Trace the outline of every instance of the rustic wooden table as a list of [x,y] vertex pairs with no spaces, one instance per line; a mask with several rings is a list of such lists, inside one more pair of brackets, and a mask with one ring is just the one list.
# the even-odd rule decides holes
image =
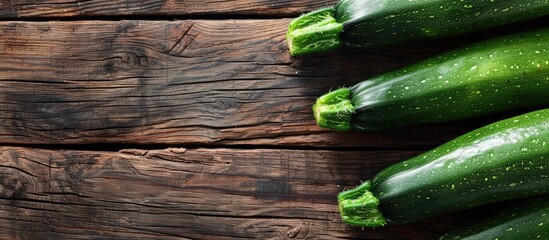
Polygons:
[[243,238],[266,239],[354,239],[435,239],[448,230],[474,220],[476,211],[447,215],[410,224],[367,230],[347,227],[338,216],[336,194],[373,176],[378,170],[419,153],[501,116],[456,123],[398,129],[380,133],[335,133],[316,126],[310,110],[315,98],[333,88],[351,85],[367,77],[398,68],[436,54],[486,37],[542,24],[539,20],[471,35],[365,52],[346,49],[334,53],[296,59],[288,54],[285,39],[286,27],[291,18],[316,8],[333,4],[332,0],[280,1],[246,0],[224,1],[203,0],[173,1],[151,0],[54,0],[34,1],[0,0],[0,173],[0,239],[221,239]]

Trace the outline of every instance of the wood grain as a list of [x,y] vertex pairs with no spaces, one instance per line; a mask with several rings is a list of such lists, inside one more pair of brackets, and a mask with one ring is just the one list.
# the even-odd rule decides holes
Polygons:
[[[412,150],[429,148],[476,127],[505,116],[496,116],[464,122],[390,130],[382,133],[336,133],[317,127],[312,117],[311,106],[317,97],[333,88],[351,85],[365,78],[407,65],[433,55],[495,34],[491,32],[366,52],[345,49],[334,53],[298,59],[289,56],[284,38],[289,17],[331,4],[334,0],[276,1],[251,0],[245,1],[77,0],[0,0],[0,20],[0,44],[0,145],[38,144],[51,149],[0,146],[0,239],[364,239],[435,239],[448,230],[468,223],[479,215],[477,210],[429,219],[406,225],[367,230],[347,227],[340,221],[335,195],[371,177],[382,168],[420,153]],[[100,148],[118,149],[121,145],[106,144],[133,144],[147,148],[162,148],[166,145],[191,147],[156,150],[128,149],[112,151]],[[187,18],[240,19],[236,20],[170,20]],[[57,19],[78,21],[27,22]],[[538,20],[529,25],[539,26],[548,21]],[[278,18],[259,20],[244,20],[244,18]],[[141,18],[165,20],[161,21],[136,20]],[[67,146],[76,150],[57,150]],[[513,29],[524,29],[523,24]]]
[[459,45],[466,41],[445,41],[366,52],[344,50],[332,54],[296,59],[289,56],[284,36],[289,19],[275,20],[124,21],[30,22],[0,22],[0,143],[79,144],[103,143],[160,144],[242,144],[295,146],[396,147],[402,148],[433,146],[474,127],[457,124],[404,129],[379,133],[336,133],[317,127],[312,116],[311,107],[317,97],[338,86],[349,86],[367,77],[397,68]]
[[29,0],[2,0],[0,3],[0,18],[35,18],[46,17],[50,18],[83,17],[113,17],[120,16],[145,17],[149,16],[160,17],[168,17],[183,18],[196,15],[206,15],[210,16],[221,15],[230,15],[234,16],[245,15],[260,15],[264,17],[271,17],[294,16],[319,8],[329,6],[335,3],[335,0],[302,0],[298,1],[284,0],[179,0],[88,0],[84,1],[80,0],[43,0],[39,1]]
[[[349,152],[258,149],[250,150],[218,149],[193,149],[173,148],[162,150],[148,150],[128,149],[118,152],[34,149],[3,146],[0,150],[0,239],[175,239],[179,238],[208,239],[250,238],[255,239],[321,239],[350,238],[385,239],[434,239],[448,229],[471,221],[470,215],[440,217],[406,225],[389,227],[372,230],[363,230],[346,226],[340,221],[335,197],[338,192],[372,176],[381,168],[391,163],[417,154],[417,152]],[[464,223],[452,223],[458,220]]]

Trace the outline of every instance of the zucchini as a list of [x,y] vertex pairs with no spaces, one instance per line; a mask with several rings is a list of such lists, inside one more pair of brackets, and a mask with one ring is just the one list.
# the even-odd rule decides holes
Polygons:
[[391,45],[404,42],[455,35],[489,28],[543,16],[549,14],[549,0],[530,0],[526,1],[508,0],[342,0],[333,7],[323,8],[301,16],[289,22],[288,32],[286,36],[290,53],[294,56],[330,51],[338,48],[342,45],[360,48],[368,48]]
[[353,189],[341,192],[338,196],[339,208],[342,219],[350,225],[368,227],[382,226],[388,223],[396,224],[405,223],[432,216],[501,201],[549,193],[549,109],[543,109],[493,123],[470,132],[432,150],[402,162],[394,164],[382,170],[370,180]]
[[517,206],[506,209],[499,213],[495,216],[472,225],[448,233],[440,238],[440,240],[482,240],[489,239],[510,240],[549,239],[549,195],[525,201]]
[[338,89],[319,98],[313,108],[314,115],[319,126],[344,131],[351,129],[370,131],[403,126],[451,121],[529,107],[549,105],[549,28],[530,32],[516,34],[490,40],[444,54],[404,68],[368,79],[349,88]]

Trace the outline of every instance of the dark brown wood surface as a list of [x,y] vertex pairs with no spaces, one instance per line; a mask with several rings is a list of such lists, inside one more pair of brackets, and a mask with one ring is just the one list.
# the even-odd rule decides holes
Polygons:
[[201,15],[205,17],[219,15],[231,15],[235,16],[244,15],[251,15],[267,17],[294,16],[318,8],[329,6],[335,3],[335,0],[303,0],[297,1],[285,0],[166,0],[54,0],[0,0],[0,18],[6,18],[53,17],[57,18],[76,17],[111,17],[116,16],[143,17],[183,17],[197,15]]
[[465,44],[507,32],[542,26],[547,21],[539,20],[453,38],[412,44],[367,52],[345,49],[333,53],[293,59],[288,53],[284,34],[291,17],[336,2],[331,0],[315,1],[231,1],[89,0],[85,1],[61,0],[30,1],[0,0],[0,239],[414,239],[435,239],[448,230],[470,222],[479,216],[477,210],[438,217],[404,225],[367,230],[345,226],[339,218],[336,197],[337,193],[370,178],[382,168],[420,153],[485,123],[504,117],[500,115],[455,123],[397,129],[374,133],[336,133],[316,126],[310,109],[316,98],[331,89],[356,83],[370,76],[393,70]]
[[289,19],[275,20],[221,20],[149,21],[0,22],[0,72],[0,142],[9,143],[70,144],[109,143],[153,144],[232,144],[367,147],[419,147],[432,146],[472,127],[461,128],[448,125],[437,128],[413,128],[382,133],[336,133],[315,126],[311,107],[317,97],[338,86],[349,86],[367,77],[400,67],[452,47],[452,43],[440,42],[427,48],[398,48],[357,54],[344,51],[329,55],[300,59],[291,58],[288,53],[284,35]]
[[430,219],[412,224],[369,231],[347,227],[339,219],[336,196],[339,191],[359,183],[359,179],[369,178],[387,164],[413,156],[417,152],[356,152],[253,149],[249,150],[219,149],[195,149],[173,148],[162,150],[125,149],[118,152],[34,149],[13,147],[0,148],[1,165],[0,170],[0,239],[127,239],[131,238],[154,239],[176,239],[182,237],[194,239],[250,238],[257,239],[304,239],[362,238],[373,239],[432,239],[440,235],[454,225],[449,218]]

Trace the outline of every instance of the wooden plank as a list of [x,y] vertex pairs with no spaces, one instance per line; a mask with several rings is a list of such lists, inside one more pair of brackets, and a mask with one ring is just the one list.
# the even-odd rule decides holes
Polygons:
[[338,214],[336,196],[338,192],[373,176],[377,171],[393,162],[415,155],[418,152],[351,152],[255,149],[251,150],[211,149],[190,149],[174,148],[163,150],[145,150],[129,149],[116,152],[34,149],[3,146],[0,150],[0,239],[174,239],[178,238],[205,239],[251,238],[256,239],[325,239],[346,238],[391,239],[433,239],[449,229],[471,221],[471,214],[433,218],[411,224],[381,228],[374,230],[363,230],[349,227],[342,223]]
[[257,15],[273,17],[288,16],[294,16],[319,8],[329,6],[335,3],[335,0],[303,0],[299,1],[283,0],[270,1],[258,0],[236,0],[231,1],[227,0],[181,0],[177,1],[155,0],[90,0],[86,1],[76,0],[44,0],[40,1],[28,0],[5,0],[0,2],[0,18],[19,18],[23,17],[27,18],[48,17],[62,18],[69,17],[104,17],[123,16],[142,17],[146,16],[165,17],[186,17],[196,15],[206,15],[210,16],[221,15]]
[[301,146],[392,147],[422,147],[436,145],[478,125],[464,127],[459,124],[402,129],[380,133],[336,133],[317,127],[312,116],[311,107],[317,97],[334,88],[351,85],[367,77],[397,68],[472,40],[441,41],[367,52],[344,50],[332,54],[296,59],[289,56],[284,36],[289,19],[275,20],[123,21],[31,22],[0,22],[0,142],[4,143],[73,144],[104,143],[157,144],[248,144]]

